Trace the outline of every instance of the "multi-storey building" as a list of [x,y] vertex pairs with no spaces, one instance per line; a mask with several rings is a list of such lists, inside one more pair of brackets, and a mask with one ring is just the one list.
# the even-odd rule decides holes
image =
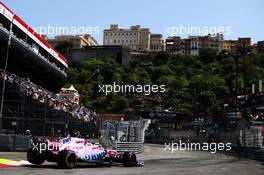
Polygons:
[[230,40],[224,40],[223,45],[223,49],[226,51],[231,51],[231,44]]
[[254,44],[250,47],[251,53],[256,54],[258,53],[258,44],[256,44],[258,43]]
[[248,48],[253,49],[252,52],[255,49],[253,45],[252,47],[251,40],[251,38],[250,37],[247,37],[243,38],[238,38],[238,40],[224,40],[223,44],[223,48],[224,50],[229,52],[232,53],[236,53],[238,48],[240,47],[241,48]]
[[174,37],[168,37],[165,42],[166,47],[166,51],[169,53],[175,54],[179,54],[181,51],[182,40],[181,37],[177,36],[172,36]]
[[215,35],[210,35],[210,34],[208,35],[209,39],[209,48],[216,50],[217,52],[218,53],[222,51],[223,51],[224,36],[223,33],[218,33]]
[[200,45],[200,47],[206,49],[206,48],[210,48],[211,44],[211,35],[210,34],[206,36],[199,36],[198,38]]
[[163,51],[164,49],[164,40],[162,35],[160,34],[151,34],[150,37],[150,51]]
[[168,37],[165,42],[166,50],[168,53],[175,54],[179,54],[190,55],[191,47],[191,39],[180,39],[182,38],[178,36],[174,36],[172,37]]
[[50,44],[54,47],[56,47],[64,42],[68,42],[72,44],[70,48],[71,49],[80,49],[84,47],[85,46],[94,46],[98,45],[97,41],[92,37],[88,34],[84,34],[86,35],[65,35],[55,36],[55,38],[53,39],[49,39],[45,36],[41,36],[46,40],[47,40],[49,44]]
[[251,46],[251,37],[246,37],[240,38],[239,36],[238,41],[238,46],[241,47],[246,48],[250,48]]
[[199,55],[199,50],[201,47],[201,41],[199,37],[200,36],[189,36],[190,42],[190,55],[197,56]]
[[141,28],[140,25],[132,26],[131,25],[130,29],[120,29],[116,24],[110,26],[110,29],[105,29],[104,32],[104,37],[103,44],[106,45],[122,45],[130,47],[131,50],[138,51],[149,51],[150,47],[150,32],[149,28]]
[[236,40],[224,40],[224,38],[223,33],[218,33],[213,35],[209,34],[205,36],[190,36],[186,39],[181,39],[181,37],[179,36],[168,37],[165,41],[166,50],[168,53],[175,54],[182,54],[189,55],[198,56],[201,49],[204,49],[209,48],[214,50],[218,53],[219,53],[224,50],[231,53],[236,53],[238,50],[238,48],[245,48],[250,49],[252,53],[264,53],[264,41],[260,41],[256,44],[252,45],[251,38],[252,37],[240,37]]
[[216,50],[218,53],[222,51],[224,46],[224,43],[223,34],[219,33],[215,35],[211,35],[209,34],[205,36],[190,36],[186,39],[181,39],[179,36],[169,37],[166,39],[166,51],[170,53],[177,54],[181,54],[197,56],[199,55],[199,52],[201,48],[210,48]]
[[257,44],[257,52],[260,53],[264,53],[264,41],[258,41]]
[[189,39],[185,39],[183,40],[184,46],[183,53],[186,55],[190,55],[191,49],[191,40]]

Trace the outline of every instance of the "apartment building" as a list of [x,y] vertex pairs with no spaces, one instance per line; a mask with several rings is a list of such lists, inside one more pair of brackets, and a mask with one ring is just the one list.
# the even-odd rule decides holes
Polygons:
[[110,29],[105,29],[104,31],[104,35],[103,44],[106,45],[121,45],[128,46],[131,50],[136,51],[149,51],[150,49],[150,29],[148,28],[141,28],[141,26],[139,25],[132,26],[128,29],[122,29],[116,24],[114,24],[110,26]]
[[258,41],[257,44],[257,52],[260,53],[264,53],[264,41]]
[[153,52],[158,51],[164,51],[164,40],[162,35],[160,34],[151,34],[150,37],[150,51],[155,51]]
[[246,48],[250,48],[252,44],[251,39],[251,37],[246,37],[240,38],[239,36],[238,41],[238,46],[241,47]]
[[199,37],[200,36],[189,36],[190,42],[190,55],[194,56],[198,56],[199,54],[199,50],[201,47],[201,41]]
[[166,51],[169,53],[176,54],[180,54],[181,52],[181,50],[182,40],[180,36],[174,36],[172,37],[168,37],[165,41]]
[[216,50],[218,53],[222,51],[224,46],[224,42],[223,35],[222,33],[217,33],[219,34],[213,35],[209,34],[205,36],[189,36],[188,38],[182,39],[178,36],[170,37],[167,38],[165,44],[166,42],[166,51],[170,53],[177,54],[181,54],[197,56],[199,55],[199,52],[201,48],[210,48]]
[[224,40],[223,47],[223,49],[231,53],[233,53],[237,52],[237,48],[248,48],[252,50],[252,52],[256,52],[256,49],[254,45],[252,45],[251,39],[250,37],[246,37],[242,38],[240,37],[236,40]]
[[223,51],[224,40],[224,36],[223,33],[218,33],[215,35],[210,35],[209,33],[208,37],[209,35],[209,48],[216,50],[217,52],[218,53],[222,51]]

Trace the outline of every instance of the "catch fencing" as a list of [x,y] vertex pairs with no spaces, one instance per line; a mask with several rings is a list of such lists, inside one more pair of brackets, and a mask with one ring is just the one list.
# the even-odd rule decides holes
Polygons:
[[127,151],[131,151],[137,153],[141,153],[144,149],[144,144],[143,146],[145,135],[145,131],[148,127],[150,122],[149,120],[141,119],[143,120],[125,121],[102,121],[99,126],[100,143],[109,148],[117,149],[117,151],[122,152]]

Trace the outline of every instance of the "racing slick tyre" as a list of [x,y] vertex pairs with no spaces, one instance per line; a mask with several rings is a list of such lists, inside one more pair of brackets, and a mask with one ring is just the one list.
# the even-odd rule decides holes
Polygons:
[[137,159],[135,154],[129,152],[125,152],[123,155],[122,160],[123,165],[126,167],[136,166],[137,164]]
[[108,158],[104,160],[104,165],[107,167],[111,167],[112,166],[112,162],[113,162],[112,158]]
[[58,159],[58,167],[62,168],[66,168],[69,169],[74,168],[77,162],[77,158],[76,154],[72,151],[63,150],[59,152]]
[[39,152],[38,150],[33,150],[35,149],[32,148],[28,149],[27,154],[27,158],[28,162],[32,163],[30,164],[41,165],[45,160],[44,155]]

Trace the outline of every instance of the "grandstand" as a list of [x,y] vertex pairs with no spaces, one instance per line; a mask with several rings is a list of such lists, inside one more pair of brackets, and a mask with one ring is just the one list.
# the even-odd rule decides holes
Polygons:
[[9,37],[11,37],[11,45],[8,63],[8,71],[24,77],[29,77],[33,81],[42,86],[50,90],[58,91],[67,77],[65,70],[68,66],[68,61],[51,46],[35,31],[20,18],[12,11],[2,3],[0,1],[0,50],[1,48],[0,57],[0,66],[4,67],[5,60]]
[[15,132],[22,135],[26,130],[30,130],[33,135],[54,135],[61,132],[62,133],[67,131],[74,132],[77,127],[79,131],[87,132],[93,127],[87,128],[87,124],[94,120],[95,114],[84,107],[76,104],[65,98],[60,97],[56,94],[64,84],[67,77],[66,70],[68,66],[68,61],[51,46],[35,31],[11,10],[0,1],[0,89],[5,81],[5,86],[2,117],[0,119],[2,123],[3,132]]

